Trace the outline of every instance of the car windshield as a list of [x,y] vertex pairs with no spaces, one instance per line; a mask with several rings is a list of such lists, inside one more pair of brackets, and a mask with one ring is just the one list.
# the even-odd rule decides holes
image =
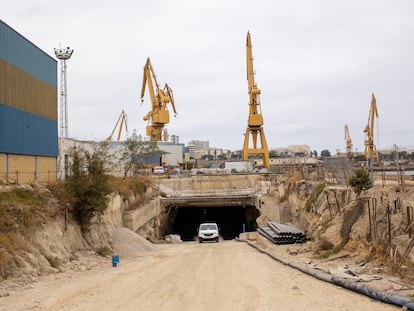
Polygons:
[[201,225],[200,226],[200,230],[215,230],[217,229],[217,225],[215,224],[203,224]]

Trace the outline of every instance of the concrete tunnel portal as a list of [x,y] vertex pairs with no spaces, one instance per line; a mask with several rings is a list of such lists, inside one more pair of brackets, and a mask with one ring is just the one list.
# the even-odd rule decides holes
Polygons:
[[224,240],[237,238],[241,232],[257,230],[256,217],[252,217],[252,211],[258,211],[253,207],[229,207],[217,206],[213,207],[209,206],[206,207],[177,207],[175,220],[173,223],[173,232],[179,234],[183,241],[192,241],[197,235],[197,230],[200,223],[207,222],[215,222],[219,225],[221,239],[222,237]]
[[166,230],[165,235],[170,234],[179,234],[183,241],[194,241],[197,236],[197,230],[200,223],[207,222],[215,222],[219,225],[220,237],[225,240],[229,240],[238,237],[241,232],[249,231],[253,231],[257,229],[256,219],[260,216],[260,212],[256,207],[256,201],[254,197],[246,196],[237,197],[231,196],[225,197],[191,198],[176,200],[166,199],[163,204],[166,208],[169,225],[165,227]]

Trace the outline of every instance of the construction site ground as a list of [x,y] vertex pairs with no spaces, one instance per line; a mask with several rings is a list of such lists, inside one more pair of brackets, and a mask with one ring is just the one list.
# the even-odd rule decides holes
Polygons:
[[360,282],[366,286],[385,293],[399,295],[409,297],[414,297],[414,285],[410,282],[404,281],[394,273],[391,273],[386,265],[380,262],[366,262],[362,254],[344,249],[339,253],[323,259],[319,258],[312,250],[312,241],[302,244],[277,245],[262,237],[255,233],[251,243],[268,253],[273,254],[293,263],[298,263],[313,269],[352,281]]
[[[139,253],[131,251],[131,247],[118,250],[124,252],[118,267],[112,267],[111,257],[99,257],[92,254],[80,254],[79,260],[74,260],[64,267],[61,273],[41,277],[33,283],[22,284],[5,281],[0,289],[0,310],[170,310],[323,310],[400,310],[401,308],[380,302],[351,291],[319,280],[280,263],[253,248],[246,243],[233,240],[216,243],[201,243],[191,242],[145,246]],[[306,251],[307,245],[277,246],[257,238],[254,243],[297,261],[305,262],[311,260],[311,254]],[[384,278],[382,283],[378,286],[383,288],[403,286]],[[336,265],[346,263],[349,257],[327,262]]]

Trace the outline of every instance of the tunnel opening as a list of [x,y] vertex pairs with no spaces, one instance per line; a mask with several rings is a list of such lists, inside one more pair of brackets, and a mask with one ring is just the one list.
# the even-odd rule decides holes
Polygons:
[[215,222],[218,224],[221,238],[225,240],[229,240],[238,237],[241,232],[252,231],[257,229],[256,219],[260,214],[255,206],[205,206],[207,207],[199,206],[180,206],[173,209],[170,214],[170,223],[172,223],[171,231],[175,234],[179,234],[183,241],[192,241],[196,239],[197,235],[197,231],[200,223],[209,222]]

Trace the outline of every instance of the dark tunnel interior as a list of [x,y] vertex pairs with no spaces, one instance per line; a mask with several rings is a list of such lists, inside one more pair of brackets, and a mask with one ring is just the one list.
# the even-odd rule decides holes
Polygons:
[[215,222],[218,224],[221,238],[227,240],[237,238],[241,232],[252,231],[257,229],[257,225],[256,220],[259,215],[258,210],[253,206],[237,206],[225,207],[221,206],[207,207],[187,207],[176,207],[174,216],[172,229],[173,233],[180,235],[183,241],[193,241],[196,237],[199,224],[205,222]]

